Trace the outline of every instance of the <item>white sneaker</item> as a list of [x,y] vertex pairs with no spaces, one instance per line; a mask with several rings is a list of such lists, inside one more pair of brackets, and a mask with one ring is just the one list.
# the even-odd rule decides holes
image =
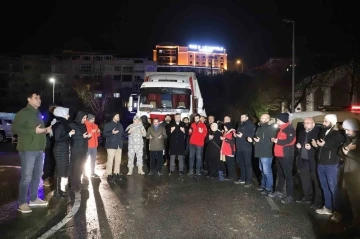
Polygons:
[[34,201],[30,201],[29,206],[32,207],[42,206],[46,207],[48,204],[48,202],[40,199],[38,198]]
[[324,207],[320,209],[316,209],[315,211],[317,214],[324,215],[331,215],[334,213],[329,209],[327,209],[324,205]]
[[23,203],[25,204],[20,205],[18,209],[18,211],[25,214],[27,213],[31,213],[32,211],[32,210],[27,203]]

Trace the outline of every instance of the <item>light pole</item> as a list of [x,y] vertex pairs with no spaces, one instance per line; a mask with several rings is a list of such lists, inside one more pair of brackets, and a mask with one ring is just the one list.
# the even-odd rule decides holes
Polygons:
[[295,110],[295,90],[295,21],[290,20],[286,19],[284,19],[284,22],[288,23],[292,23],[293,28],[292,35],[292,97],[291,106],[292,114]]
[[237,60],[236,63],[238,66],[241,64],[242,70],[241,72],[243,73],[243,62],[242,64],[241,60]]
[[55,78],[50,78],[49,80],[53,85],[53,103],[54,105],[54,100],[55,86],[55,81],[56,83]]

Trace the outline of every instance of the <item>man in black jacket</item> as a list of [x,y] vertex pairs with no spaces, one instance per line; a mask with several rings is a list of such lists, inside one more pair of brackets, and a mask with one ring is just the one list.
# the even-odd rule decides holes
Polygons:
[[[148,167],[149,169],[150,167],[150,157],[149,144],[149,140],[145,137],[143,137],[144,144],[143,149],[143,162],[147,162],[146,163]],[[150,124],[148,118],[146,115],[142,115],[144,116],[141,116],[141,120],[144,127],[147,132],[148,128],[151,126],[151,122]]]
[[246,139],[251,138],[254,136],[256,128],[254,124],[250,121],[247,114],[243,114],[241,117],[241,123],[237,129],[236,133],[233,135],[236,139],[236,162],[240,168],[240,180],[234,182],[237,184],[245,184],[245,187],[252,187],[252,149],[253,145]]
[[323,128],[322,132],[320,133],[319,140],[312,140],[312,146],[319,148],[318,159],[318,170],[319,180],[323,191],[325,204],[324,207],[315,211],[316,213],[326,215],[332,215],[332,221],[340,221],[342,217],[338,212],[340,206],[339,205],[338,197],[340,196],[338,188],[338,182],[339,166],[340,158],[338,155],[338,151],[339,149],[345,141],[345,138],[337,128],[337,116],[334,114],[329,114],[324,117]]
[[322,193],[319,184],[317,170],[317,163],[315,158],[317,149],[311,145],[312,139],[317,140],[319,135],[319,128],[315,127],[315,123],[313,118],[309,117],[304,119],[304,129],[301,130],[298,136],[296,146],[298,153],[297,168],[300,174],[301,181],[303,193],[304,194],[302,199],[295,201],[298,203],[312,204],[311,207],[318,210],[322,205]]
[[175,121],[170,123],[170,143],[169,147],[170,157],[170,176],[175,170],[175,159],[177,156],[179,163],[179,175],[183,175],[184,171],[184,161],[186,146],[186,137],[185,137],[188,132],[187,128],[184,122],[181,122],[181,116],[178,112],[175,115]]
[[[114,182],[114,180],[121,180],[120,173],[120,167],[122,155],[123,139],[124,131],[123,126],[120,122],[120,114],[115,114],[112,120],[104,125],[103,135],[106,141],[105,146],[107,150],[107,156],[108,154],[107,161],[106,170],[106,174],[108,182]],[[114,161],[115,157],[115,164],[113,168]]]
[[257,130],[254,138],[248,137],[248,142],[254,142],[254,150],[255,148],[254,156],[259,159],[259,167],[262,175],[260,187],[262,194],[268,194],[273,192],[273,174],[272,170],[273,152],[273,148],[274,144],[270,139],[275,137],[277,132],[277,128],[273,124],[269,123],[271,117],[267,114],[263,114],[260,119],[260,125]]

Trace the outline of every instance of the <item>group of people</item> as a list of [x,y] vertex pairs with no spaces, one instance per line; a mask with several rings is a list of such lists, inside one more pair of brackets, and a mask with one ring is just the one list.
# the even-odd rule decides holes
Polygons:
[[[12,127],[13,133],[18,135],[17,151],[19,151],[21,162],[21,178],[19,188],[19,206],[18,210],[23,213],[29,213],[32,211],[31,207],[42,206],[47,206],[49,203],[38,198],[38,186],[43,175],[49,176],[49,172],[48,167],[44,167],[44,152],[45,148],[52,149],[52,152],[46,149],[47,158],[46,163],[53,156],[56,163],[54,175],[55,175],[55,186],[54,197],[67,197],[65,185],[71,190],[78,191],[82,187],[81,182],[81,175],[87,176],[98,177],[94,172],[98,143],[98,138],[100,135],[100,130],[96,124],[94,115],[79,111],[73,121],[69,122],[69,109],[62,107],[53,107],[51,110],[54,117],[49,126],[45,127],[39,108],[41,104],[41,99],[39,94],[33,91],[27,95],[28,105],[17,113],[13,122]],[[85,161],[89,155],[91,159],[91,175],[86,175],[84,169]],[[30,202],[27,204],[27,195],[30,184]],[[53,143],[53,147],[49,146]],[[42,178],[46,181],[46,178]]]
[[[79,111],[73,121],[69,122],[69,108],[53,107],[54,119],[49,127],[45,127],[39,109],[41,102],[40,95],[33,91],[27,97],[28,105],[16,114],[12,127],[13,132],[18,135],[18,149],[21,160],[21,178],[19,190],[19,212],[30,213],[32,206],[45,206],[49,203],[38,198],[37,191],[43,171],[43,152],[45,148],[47,134],[54,144],[53,153],[56,163],[55,171],[56,181],[55,196],[63,197],[67,196],[61,182],[69,177],[68,189],[77,191],[82,188],[81,176],[99,177],[94,171],[99,137],[102,133],[107,153],[107,159],[105,176],[110,183],[122,178],[120,167],[121,163],[124,136],[128,136],[128,176],[132,176],[136,165],[138,174],[145,175],[143,162],[148,161],[149,175],[163,175],[163,166],[169,164],[169,175],[176,173],[176,158],[179,163],[179,175],[184,175],[186,158],[189,158],[187,176],[200,175],[204,172],[211,177],[216,177],[221,181],[232,181],[248,188],[254,187],[253,174],[253,157],[258,158],[258,166],[261,172],[261,177],[258,189],[262,194],[281,199],[282,204],[294,201],[294,182],[293,173],[294,159],[296,159],[296,168],[300,175],[303,194],[302,198],[295,202],[309,204],[320,214],[331,215],[331,220],[337,222],[342,220],[342,189],[346,189],[353,211],[353,216],[358,219],[360,214],[358,185],[359,179],[359,148],[356,147],[360,125],[357,119],[348,119],[343,122],[344,135],[338,130],[336,114],[329,114],[325,116],[322,128],[316,127],[314,118],[305,118],[304,127],[298,134],[290,123],[288,113],[278,114],[276,124],[272,123],[269,114],[262,115],[257,126],[252,122],[247,114],[243,114],[237,127],[233,126],[230,116],[225,116],[223,122],[215,122],[215,116],[204,117],[197,114],[193,116],[194,123],[187,118],[181,119],[181,114],[175,114],[173,120],[169,114],[162,123],[156,118],[150,120],[145,116],[135,116],[132,123],[124,130],[119,114],[114,114],[111,120],[105,124],[102,132],[96,124],[94,115]],[[91,158],[91,175],[85,175],[84,167],[87,156]],[[341,161],[346,161],[342,184],[339,178]],[[274,180],[272,165],[275,157],[277,180]],[[30,184],[30,202],[27,204],[27,193]],[[240,175],[237,175],[236,167],[240,167]]]

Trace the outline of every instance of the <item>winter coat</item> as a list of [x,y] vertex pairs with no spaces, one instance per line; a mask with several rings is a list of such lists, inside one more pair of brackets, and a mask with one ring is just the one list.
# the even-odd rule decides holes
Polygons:
[[[156,131],[153,124],[148,130],[146,136],[149,140],[150,144],[149,145],[149,150],[152,151],[162,151],[165,149],[164,142],[167,138],[167,136],[165,128],[159,125]],[[158,137],[161,136],[161,138]]]
[[323,129],[320,134],[319,139],[323,139],[325,142],[324,146],[320,147],[319,145],[318,162],[319,164],[324,165],[335,165],[339,164],[340,158],[338,154],[338,151],[345,141],[345,136],[342,135],[340,131],[333,127],[326,135],[326,129]]
[[[105,148],[108,149],[118,149],[118,148],[122,149],[123,147],[123,140],[124,132],[123,125],[119,122],[117,122],[117,123],[112,120],[111,121],[105,124],[104,126],[103,135],[106,141],[105,144]],[[120,132],[116,133],[118,134],[113,134],[112,132],[114,129]]]
[[71,137],[70,137],[69,133],[71,130],[69,126],[68,125],[68,121],[65,119],[61,117],[54,117],[57,121],[52,127],[54,142],[55,140],[53,152],[55,160],[56,160],[56,176],[59,177],[67,177],[69,173],[69,164],[70,156],[69,158],[70,150],[70,141]]
[[236,142],[236,150],[239,151],[252,151],[252,147],[253,147],[252,143],[248,142],[247,137],[253,138],[255,133],[256,127],[254,123],[249,120],[246,121],[241,123],[238,127],[236,131],[237,134],[241,133],[243,134],[242,137],[237,137],[235,138]]
[[[186,145],[186,135],[188,132],[187,128],[185,123],[181,122],[177,125],[176,122],[172,122],[171,124],[170,122],[170,145],[169,147],[170,155],[185,155]],[[174,131],[172,132],[171,133],[171,128],[174,127],[175,127]],[[184,132],[181,131],[180,127],[184,128]]]
[[276,137],[277,129],[273,124],[269,124],[268,123],[264,124],[261,124],[258,128],[256,132],[255,137],[257,137],[260,139],[259,142],[252,141],[254,142],[254,156],[258,158],[272,158],[274,154],[273,153],[274,144],[275,143],[271,142],[271,138],[275,138]]
[[[218,130],[214,132],[212,131],[210,131],[205,141],[206,146],[205,149],[205,158],[206,158],[211,161],[211,158],[216,158],[214,159],[220,160],[220,154],[222,143],[221,139],[220,138],[222,135],[221,131]],[[214,136],[211,140],[209,137],[210,135]]]
[[[205,138],[207,135],[207,128],[205,124],[201,122],[198,123],[194,122],[190,125],[191,132],[189,131],[190,138],[189,140],[189,144],[197,146],[203,147],[205,142]],[[201,134],[199,131],[200,127],[203,130]]]
[[85,112],[81,111],[79,111],[76,116],[73,122],[69,123],[69,128],[75,130],[75,134],[71,137],[70,146],[71,144],[71,151],[74,152],[87,152],[88,148],[88,138],[83,138],[83,134],[87,132],[86,125],[81,123],[82,119],[86,114]]
[[224,139],[225,138],[222,144],[221,150],[221,154],[225,156],[229,156],[234,157],[236,149],[235,146],[235,139],[233,135],[236,132],[235,129],[230,129],[229,131],[223,134]]
[[125,131],[128,133],[129,133],[128,140],[128,147],[137,146],[141,148],[143,147],[143,142],[144,144],[143,137],[146,137],[146,131],[143,125],[141,124],[135,124],[133,123],[128,126]]
[[[301,144],[301,149],[295,148],[297,149],[299,158],[303,157],[302,156],[302,151],[306,152],[307,154],[307,159],[310,160],[315,160],[317,148],[313,147],[311,142],[312,142],[313,138],[316,141],[318,139],[320,130],[319,129],[318,127],[314,127],[311,131],[307,132],[306,131],[305,129],[302,129],[299,133],[296,144]],[[311,147],[311,149],[309,150],[305,149],[305,144],[309,144]]]
[[296,141],[296,136],[295,131],[293,127],[290,123],[286,123],[286,124],[281,125],[277,134],[276,137],[278,140],[274,147],[274,156],[277,157],[294,157],[294,145]]
[[[98,128],[99,129],[98,125],[87,120],[86,119],[85,123],[87,130],[88,133],[91,134],[92,134],[92,136],[88,141],[88,148],[97,148],[98,146],[98,137],[100,137],[100,132],[97,132]],[[96,132],[93,132],[93,130],[96,130]]]
[[45,133],[40,134],[36,134],[36,128],[39,124],[44,129],[44,123],[42,119],[42,116],[39,110],[35,108],[28,104],[28,105],[19,111],[15,116],[12,126],[12,132],[18,135],[18,139],[17,148],[18,151],[44,151],[46,144],[46,137]]

